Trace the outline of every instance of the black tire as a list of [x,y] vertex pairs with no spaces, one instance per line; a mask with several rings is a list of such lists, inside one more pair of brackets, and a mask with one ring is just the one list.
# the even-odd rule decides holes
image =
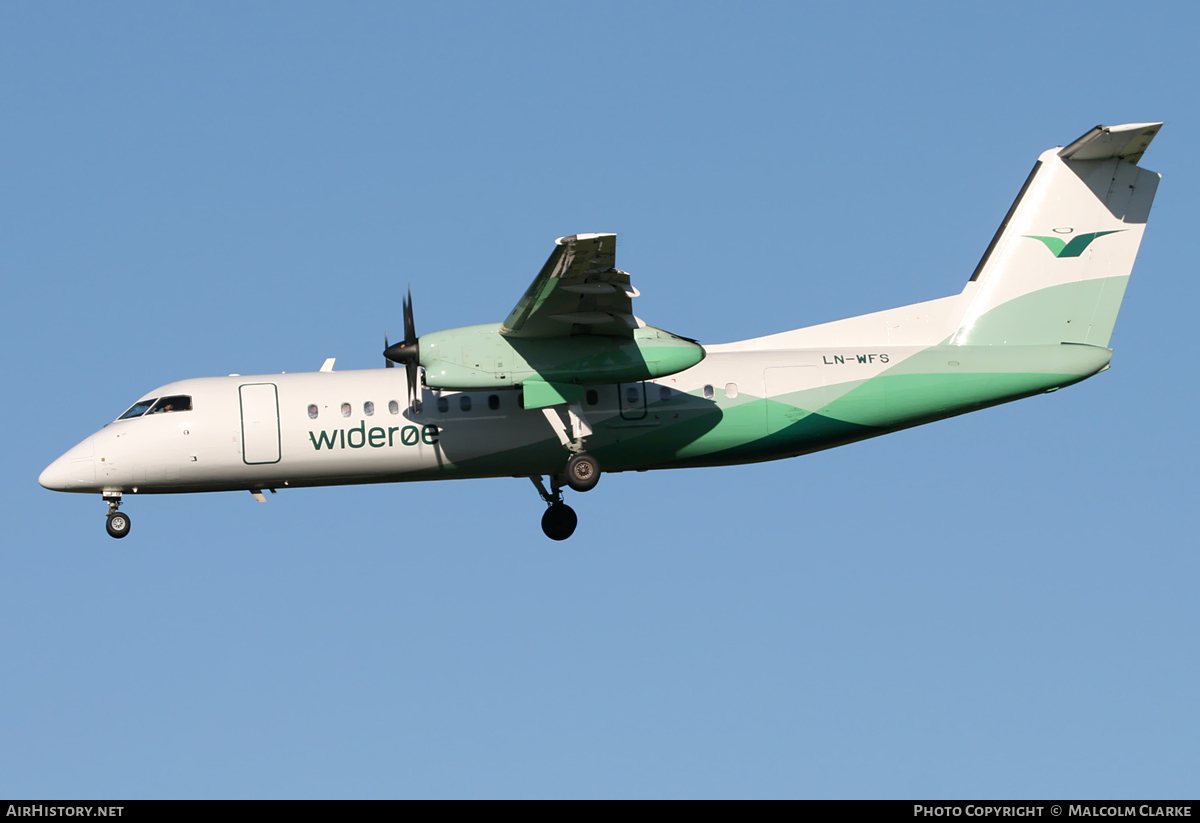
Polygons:
[[562,503],[556,503],[548,507],[542,518],[541,525],[546,536],[553,540],[560,541],[568,539],[576,529],[578,520],[576,513],[568,506]]
[[601,471],[598,461],[590,455],[585,453],[579,453],[571,456],[567,464],[565,474],[567,484],[573,490],[579,492],[586,492],[595,487],[600,478]]
[[125,537],[129,533],[131,525],[131,521],[127,514],[119,512],[115,512],[107,516],[106,526],[106,530],[111,537],[119,539]]

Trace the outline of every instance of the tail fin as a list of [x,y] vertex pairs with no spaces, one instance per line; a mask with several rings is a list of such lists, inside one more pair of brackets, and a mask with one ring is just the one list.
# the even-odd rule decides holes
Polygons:
[[1135,165],[1163,124],[1147,123],[1095,128],[1068,146],[1043,153],[981,260],[964,292],[969,304],[956,332],[945,342],[960,345],[1029,345],[1068,342],[1107,347],[1143,234],[1160,175]]

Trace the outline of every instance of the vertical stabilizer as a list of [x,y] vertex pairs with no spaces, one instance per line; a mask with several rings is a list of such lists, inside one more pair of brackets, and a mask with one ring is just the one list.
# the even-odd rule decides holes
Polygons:
[[1145,123],[1106,127],[1099,126],[1064,148],[1043,152],[963,293],[969,305],[955,333],[945,342],[961,345],[1031,345],[1067,342],[1107,347],[1143,234],[1160,175],[1135,165],[1163,124]]

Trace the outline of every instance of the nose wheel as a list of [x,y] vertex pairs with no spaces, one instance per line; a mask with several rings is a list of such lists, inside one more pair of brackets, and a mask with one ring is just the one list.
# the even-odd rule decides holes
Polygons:
[[124,513],[116,512],[107,516],[106,529],[110,536],[117,539],[125,537],[129,532],[131,524],[130,518]]
[[118,539],[125,537],[130,532],[131,522],[129,516],[118,511],[123,496],[119,493],[103,495],[109,507],[106,520],[106,531],[112,537]]

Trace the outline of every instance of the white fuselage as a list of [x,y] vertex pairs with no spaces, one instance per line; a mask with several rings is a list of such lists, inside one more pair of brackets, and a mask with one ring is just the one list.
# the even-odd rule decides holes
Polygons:
[[[439,392],[424,388],[420,412],[408,407],[403,368],[197,378],[167,384],[147,394],[148,399],[172,395],[191,397],[191,409],[115,420],[47,466],[39,481],[50,489],[81,492],[164,493],[256,489],[492,476],[552,475],[561,471],[566,454],[543,410],[521,408],[519,390]],[[630,440],[712,412],[717,407],[763,396],[763,363],[779,358],[730,354],[711,356],[694,369],[653,382],[597,386],[581,409],[602,440]],[[657,467],[662,460],[623,456],[605,464],[606,472]],[[792,353],[786,361],[816,362],[814,353]],[[762,435],[739,426],[737,440]],[[709,449],[721,450],[725,438],[714,438]],[[700,457],[707,447],[700,446],[690,457]]]

